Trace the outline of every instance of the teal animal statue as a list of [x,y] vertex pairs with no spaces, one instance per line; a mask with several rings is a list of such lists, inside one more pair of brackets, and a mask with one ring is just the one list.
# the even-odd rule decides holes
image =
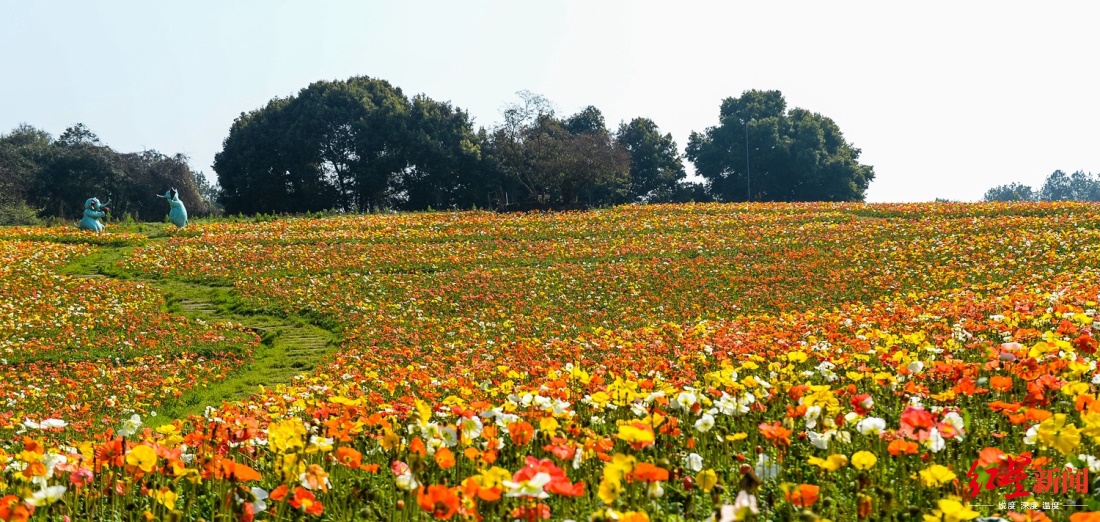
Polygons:
[[179,198],[178,190],[172,188],[163,195],[156,196],[167,199],[170,205],[169,221],[179,228],[185,227],[188,220],[187,212],[183,203]]
[[99,220],[105,216],[110,202],[105,203],[101,203],[98,199],[93,197],[86,200],[83,213],[83,217],[78,226],[79,229],[92,231],[98,233],[104,230],[104,224]]

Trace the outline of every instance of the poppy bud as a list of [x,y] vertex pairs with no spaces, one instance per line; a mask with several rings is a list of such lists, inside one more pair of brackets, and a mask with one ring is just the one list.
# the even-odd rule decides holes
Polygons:
[[689,491],[693,489],[694,482],[692,477],[685,475],[682,480],[682,484],[685,491]]
[[400,511],[404,509],[405,507],[405,502],[402,498],[397,501],[396,509]]
[[759,480],[755,476],[750,467],[750,472],[743,474],[739,482],[740,489],[750,493],[754,493],[760,484]]
[[892,504],[894,497],[894,491],[891,489],[884,489],[881,494],[883,501],[886,505]]
[[857,514],[860,519],[867,518],[870,514],[872,510],[872,501],[871,497],[864,495],[860,495],[857,502]]

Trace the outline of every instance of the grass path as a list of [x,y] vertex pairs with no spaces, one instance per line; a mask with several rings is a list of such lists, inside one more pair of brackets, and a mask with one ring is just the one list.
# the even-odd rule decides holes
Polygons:
[[[134,247],[101,247],[94,253],[77,259],[61,268],[60,272],[73,277],[104,278],[143,282],[158,289],[165,297],[162,311],[186,317],[191,320],[208,322],[229,321],[243,325],[260,335],[261,341],[250,362],[223,381],[201,385],[185,393],[178,404],[165,406],[155,417],[147,419],[147,424],[154,426],[192,414],[201,414],[207,406],[218,406],[224,402],[241,399],[259,390],[259,386],[270,387],[290,383],[294,377],[316,368],[321,361],[336,350],[337,335],[302,318],[278,316],[256,312],[244,306],[232,292],[232,287],[206,285],[176,278],[139,276],[123,270],[118,264]],[[154,238],[150,241],[162,241],[168,238]]]

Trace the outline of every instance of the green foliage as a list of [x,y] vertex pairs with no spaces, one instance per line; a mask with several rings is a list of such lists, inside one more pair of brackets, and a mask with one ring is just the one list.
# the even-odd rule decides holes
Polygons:
[[202,203],[206,210],[206,215],[211,216],[220,216],[224,214],[224,209],[220,203],[221,188],[215,183],[211,183],[201,171],[193,172],[193,180],[196,186],[196,190]]
[[648,118],[636,118],[630,122],[621,124],[615,140],[630,155],[630,179],[629,198],[634,201],[661,202],[674,201],[681,189],[680,183],[686,176],[677,146],[670,134],[661,134],[656,124]]
[[858,162],[861,151],[845,141],[841,131],[832,120],[819,114],[797,108],[788,111],[780,91],[750,91],[744,92],[740,98],[728,98],[721,103],[719,125],[700,133],[692,132],[686,151],[697,172],[709,182],[711,194],[724,201],[863,201],[868,184],[874,177],[873,167]]
[[17,198],[0,194],[0,226],[13,225],[21,225],[25,226],[36,225],[40,225],[42,221],[38,216],[40,209],[36,209],[31,207],[25,202]]
[[447,103],[435,101],[423,95],[413,97],[408,130],[408,166],[396,177],[397,195],[395,201],[400,207],[412,210],[425,209],[470,208],[479,201],[486,202],[486,195],[492,190],[491,173],[485,169],[482,160],[482,137],[474,133],[468,113]]
[[0,189],[9,200],[3,201],[6,216],[20,216],[17,222],[26,222],[31,214],[54,216],[65,220],[78,218],[83,210],[83,202],[90,197],[99,197],[104,201],[111,200],[111,209],[117,214],[129,214],[139,220],[156,220],[166,212],[163,203],[153,196],[171,187],[176,187],[185,203],[199,216],[209,213],[200,196],[185,156],[179,155],[170,157],[151,150],[135,153],[120,153],[102,144],[96,135],[82,123],[66,129],[55,141],[48,133],[23,124],[0,138]]
[[984,195],[983,200],[988,202],[999,201],[1034,201],[1038,199],[1038,194],[1029,186],[1018,183],[1012,183],[1010,184],[997,186],[990,189]]
[[606,127],[605,120],[600,110],[593,106],[587,106],[586,108],[563,121],[563,125],[568,132],[575,135],[579,135],[585,133],[599,133],[606,132]]
[[396,206],[409,208],[470,206],[474,198],[484,198],[486,191],[479,176],[481,142],[466,111],[421,95],[409,100],[401,90],[384,81],[363,76],[341,81],[315,82],[294,96],[270,101],[266,107],[241,115],[234,123],[214,164],[222,190],[220,199],[227,212],[301,212],[331,209],[353,212]]
[[1056,170],[1048,176],[1039,190],[1035,190],[1030,186],[1015,182],[1010,184],[997,186],[988,190],[983,197],[983,201],[1100,201],[1100,177],[1080,170],[1068,175],[1063,170]]
[[1068,175],[1060,170],[1056,170],[1046,179],[1039,192],[1040,199],[1044,201],[1100,201],[1100,179],[1090,173],[1078,170]]
[[494,167],[507,181],[519,186],[526,197],[526,204],[537,206],[577,206],[583,203],[589,206],[611,203],[623,200],[629,191],[629,155],[612,137],[603,124],[603,115],[592,106],[564,120],[556,118],[546,98],[526,92],[520,92],[522,104],[516,104],[505,111],[505,123],[495,130],[490,140],[488,156]]
[[698,203],[713,202],[714,200],[709,191],[706,183],[690,182],[681,182],[676,184],[672,193],[668,201],[674,203]]

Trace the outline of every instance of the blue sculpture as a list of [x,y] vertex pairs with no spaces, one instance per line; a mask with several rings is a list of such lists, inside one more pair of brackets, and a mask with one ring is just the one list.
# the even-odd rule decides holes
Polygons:
[[78,226],[80,229],[93,231],[98,233],[104,230],[104,224],[99,220],[106,215],[107,207],[111,202],[101,203],[98,199],[93,197],[86,200],[83,213],[83,217]]
[[179,198],[178,190],[172,188],[163,195],[156,195],[168,200],[171,208],[169,215],[169,221],[181,229],[186,226],[188,218],[185,206]]

